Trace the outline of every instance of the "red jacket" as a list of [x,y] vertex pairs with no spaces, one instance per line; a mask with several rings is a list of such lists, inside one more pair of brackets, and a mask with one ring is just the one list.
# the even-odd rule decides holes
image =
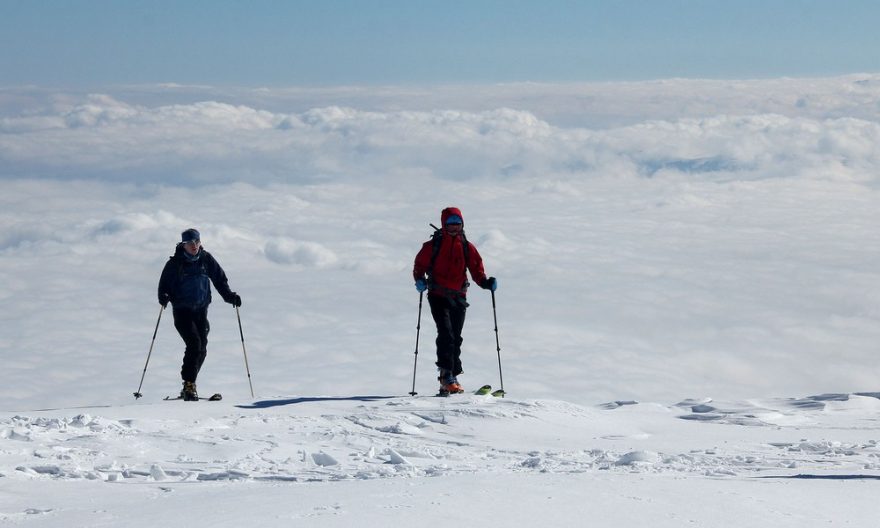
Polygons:
[[[464,250],[461,236],[452,237],[443,229],[442,241],[433,266],[432,275],[433,280],[429,282],[429,294],[440,295],[447,295],[454,291],[462,296],[466,296],[466,270],[468,270],[473,281],[480,286],[486,279],[482,259],[476,248],[472,243],[468,242],[468,262],[464,263]],[[425,242],[415,258],[413,274],[415,280],[424,279],[430,268],[434,242],[430,240]],[[461,212],[456,208],[451,207],[443,210],[441,217],[441,225],[445,227],[445,220],[452,215],[457,215],[463,219]]]

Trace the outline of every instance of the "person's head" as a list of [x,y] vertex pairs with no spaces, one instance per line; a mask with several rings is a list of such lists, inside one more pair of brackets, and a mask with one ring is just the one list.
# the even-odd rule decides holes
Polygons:
[[189,255],[194,256],[198,253],[201,247],[199,231],[193,228],[190,228],[181,233],[181,242],[185,250]]
[[446,207],[441,213],[441,222],[445,232],[452,236],[457,236],[463,231],[463,216],[459,208],[453,207]]

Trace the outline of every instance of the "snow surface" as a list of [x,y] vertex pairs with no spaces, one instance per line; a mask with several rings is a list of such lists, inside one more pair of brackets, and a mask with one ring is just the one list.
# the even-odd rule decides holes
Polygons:
[[[699,81],[552,86],[445,87],[431,94],[385,88],[315,91],[127,88],[100,94],[45,93],[37,89],[0,89],[0,472],[0,519],[5,524],[35,526],[339,526],[554,523],[563,526],[873,526],[879,510],[873,501],[880,478],[877,345],[880,341],[880,176],[880,77],[864,75],[815,80]],[[471,394],[434,399],[433,327],[425,309],[412,398],[418,300],[410,275],[414,254],[448,205],[462,207],[468,232],[500,285],[496,299],[506,399]],[[218,300],[211,308],[211,343],[199,384],[201,394],[224,393],[221,402],[163,402],[178,391],[182,345],[166,312],[162,317],[139,400],[134,400],[160,310],[154,295],[159,272],[183,229],[195,225],[243,298],[242,323],[256,397],[251,399],[235,311]],[[473,290],[464,337],[464,388],[500,383],[491,300],[485,291]]]
[[381,526],[391,522],[425,526],[433,522],[494,523],[522,526],[532,523],[674,526],[693,523],[703,526],[816,526],[844,522],[867,527],[876,519],[875,486],[880,483],[880,448],[877,437],[880,397],[837,394],[809,398],[725,403],[685,401],[674,405],[618,403],[585,407],[561,401],[464,395],[447,398],[398,396],[302,397],[259,399],[247,402],[169,402],[3,414],[0,420],[1,520],[36,526],[159,526],[185,519],[194,526],[275,526],[297,521],[305,526]]

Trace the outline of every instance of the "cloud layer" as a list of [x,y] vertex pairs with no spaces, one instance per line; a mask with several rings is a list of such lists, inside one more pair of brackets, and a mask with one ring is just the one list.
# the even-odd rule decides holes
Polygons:
[[[868,76],[811,82],[788,80],[740,82],[679,81],[581,86],[585,100],[608,101],[609,107],[625,111],[642,120],[611,127],[567,126],[552,124],[560,99],[577,97],[577,86],[501,86],[488,89],[501,102],[531,102],[523,107],[490,106],[481,110],[367,109],[335,105],[310,108],[292,113],[232,102],[208,101],[152,106],[130,103],[109,95],[90,95],[79,99],[59,96],[51,106],[24,109],[0,119],[0,178],[39,176],[136,182],[155,181],[187,185],[228,182],[283,183],[404,179],[427,176],[450,180],[489,178],[655,177],[661,175],[728,180],[799,178],[874,181],[878,173],[880,80]],[[593,103],[573,109],[586,123],[608,109]],[[264,96],[277,108],[287,92],[280,90]],[[462,97],[464,107],[475,105],[472,98]],[[413,106],[418,97],[402,98]]]
[[[534,108],[385,108],[326,105],[290,111],[234,99],[143,104],[120,96],[54,97],[50,104],[6,115],[0,122],[0,348],[6,374],[0,399],[31,407],[128,401],[137,385],[158,308],[154,295],[158,274],[184,228],[196,226],[244,300],[242,315],[256,384],[263,395],[397,394],[410,388],[418,297],[412,284],[412,259],[445,205],[461,206],[490,274],[499,277],[498,312],[507,384],[523,397],[559,396],[587,404],[622,399],[677,401],[687,397],[801,396],[808,393],[876,391],[876,343],[880,341],[878,165],[876,106],[857,103],[874,84],[839,78],[821,83],[787,81],[711,84],[711,91],[695,81],[616,86],[622,94],[609,107],[655,117],[606,127],[562,126]],[[218,301],[212,308],[212,342],[204,379],[230,394],[246,394],[235,311]],[[491,303],[485,291],[474,289],[465,337],[467,384],[494,382],[497,367]],[[162,394],[179,390],[180,341],[167,319],[160,330],[146,385]],[[419,387],[434,384],[431,326],[423,313]],[[719,87],[731,89],[731,99],[748,101],[758,112],[735,112]],[[785,87],[792,103],[785,112],[768,111]],[[816,111],[816,94],[821,92],[826,109],[847,108],[848,116]],[[683,100],[704,92],[697,112],[682,108]],[[549,93],[544,109],[563,105]]]

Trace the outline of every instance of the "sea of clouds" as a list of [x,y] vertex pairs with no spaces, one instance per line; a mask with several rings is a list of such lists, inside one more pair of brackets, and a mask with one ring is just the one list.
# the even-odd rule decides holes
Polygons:
[[[54,405],[70,397],[85,404],[126,397],[137,387],[156,317],[155,282],[182,229],[195,225],[245,301],[242,313],[258,390],[265,394],[403,393],[411,387],[417,303],[410,273],[413,256],[446,205],[463,207],[468,232],[501,284],[498,296],[506,382],[526,396],[550,396],[562,389],[584,403],[630,398],[672,401],[723,393],[726,398],[877,390],[876,346],[880,339],[880,276],[879,272],[880,76],[858,75],[836,78],[739,81],[674,80],[636,83],[414,87],[236,88],[177,86],[106,87],[88,94],[38,88],[0,88],[0,356],[5,364],[0,399],[14,405]],[[203,382],[244,395],[239,328],[229,307],[216,302],[212,310],[212,344]],[[465,368],[472,386],[497,378],[496,344],[488,295],[476,290],[466,331]],[[181,347],[167,313],[146,380],[162,393],[174,391]],[[430,390],[433,330],[423,317],[419,382]],[[355,380],[344,366],[363,366]]]
[[502,85],[470,90],[454,87],[438,88],[437,93],[386,89],[271,91],[202,89],[204,100],[172,104],[168,101],[191,98],[198,87],[153,87],[148,97],[130,88],[115,94],[21,94],[22,89],[0,91],[0,157],[4,178],[43,176],[53,178],[169,183],[189,185],[238,181],[253,183],[297,183],[329,180],[429,176],[453,180],[483,177],[650,177],[665,171],[697,175],[699,180],[747,180],[780,177],[834,178],[861,181],[874,179],[871,169],[877,162],[880,80],[872,75],[830,79],[733,82],[672,80],[663,82],[584,85]]

